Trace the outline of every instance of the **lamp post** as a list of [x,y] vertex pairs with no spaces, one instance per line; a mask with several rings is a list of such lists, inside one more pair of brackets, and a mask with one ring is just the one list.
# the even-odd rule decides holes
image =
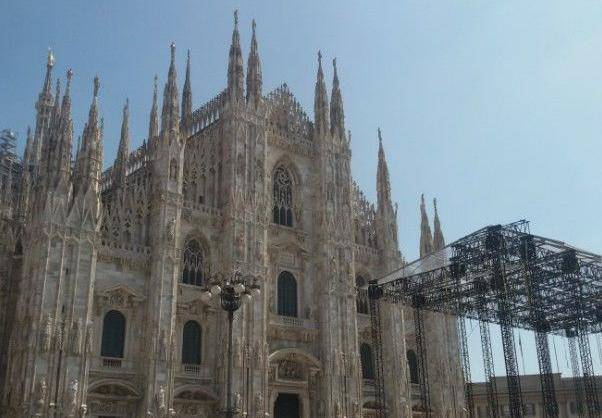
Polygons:
[[211,287],[205,290],[201,297],[204,301],[208,302],[213,296],[219,296],[221,308],[227,312],[228,318],[228,336],[227,359],[227,396],[225,415],[226,418],[233,418],[240,412],[232,403],[232,382],[233,354],[232,350],[233,340],[233,326],[234,312],[238,310],[243,302],[247,302],[251,301],[253,296],[260,296],[260,287],[256,276],[241,274],[238,270],[228,276],[217,274],[211,278]]

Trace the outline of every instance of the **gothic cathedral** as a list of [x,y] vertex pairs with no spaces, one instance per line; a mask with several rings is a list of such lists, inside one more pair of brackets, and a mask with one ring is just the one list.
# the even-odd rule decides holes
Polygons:
[[[261,292],[236,311],[233,328],[233,398],[242,418],[355,418],[376,416],[375,371],[366,283],[404,265],[398,246],[396,205],[392,203],[389,176],[380,130],[378,136],[377,204],[369,203],[351,178],[350,134],[345,129],[343,102],[335,60],[331,92],[328,96],[320,53],[317,65],[313,120],[308,117],[285,84],[266,94],[262,92],[262,72],[254,21],[245,79],[236,14],[225,89],[199,108],[193,110],[189,53],[181,98],[177,81],[175,44],[171,46],[171,60],[159,110],[156,78],[147,139],[139,148],[130,151],[129,106],[125,104],[118,152],[112,167],[103,171],[103,122],[99,111],[100,81],[94,78],[92,104],[80,139],[74,145],[71,112],[71,70],[62,95],[59,79],[53,90],[53,56],[49,54],[43,86],[36,104],[36,127],[28,136],[23,159],[1,180],[0,223],[0,415],[4,417],[219,417],[225,405],[228,322],[218,300],[206,298],[206,290],[215,278],[241,271],[256,278]],[[382,304],[384,406],[390,417],[422,417],[411,310]],[[433,417],[452,418],[464,415],[463,387],[454,319],[431,313],[426,322],[429,342],[428,373]],[[432,236],[423,201],[421,256],[445,246],[437,213]]]

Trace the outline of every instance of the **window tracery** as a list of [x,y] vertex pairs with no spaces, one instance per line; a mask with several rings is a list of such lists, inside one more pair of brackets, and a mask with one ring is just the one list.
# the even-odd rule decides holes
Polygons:
[[191,285],[202,286],[204,282],[204,262],[202,250],[199,242],[195,239],[191,239],[186,243],[183,254],[182,279],[182,283]]
[[293,225],[293,202],[292,179],[288,170],[282,166],[278,166],[274,172],[273,179],[273,221],[277,224],[292,227]]

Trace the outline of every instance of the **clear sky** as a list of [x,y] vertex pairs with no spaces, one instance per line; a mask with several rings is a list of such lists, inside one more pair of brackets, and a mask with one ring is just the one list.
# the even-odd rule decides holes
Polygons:
[[[0,128],[13,128],[24,138],[27,125],[34,125],[34,103],[42,83],[47,48],[52,46],[56,59],[55,73],[63,78],[67,68],[73,68],[73,113],[76,136],[80,135],[91,98],[93,76],[98,73],[101,80],[101,107],[105,120],[105,166],[112,164],[119,136],[121,109],[128,96],[130,100],[132,142],[135,147],[146,137],[154,73],[163,84],[167,73],[170,41],[176,41],[181,88],[187,48],[191,49],[193,99],[195,108],[224,89],[233,10],[239,8],[243,54],[247,57],[252,17],[256,18],[265,92],[285,82],[312,116],[317,49],[321,49],[327,64],[336,55],[343,93],[347,128],[352,131],[352,174],[370,199],[375,200],[378,125],[382,128],[394,198],[399,204],[398,220],[401,249],[408,260],[418,257],[419,196],[437,197],[445,235],[448,243],[487,224],[529,219],[533,233],[559,239],[597,253],[602,253],[602,227],[601,222],[602,144],[600,132],[602,121],[602,7],[601,2],[531,1],[478,2],[466,1],[276,1],[161,1],[139,0],[68,1],[4,0],[0,6],[3,21],[0,27]],[[527,372],[536,372],[536,359],[526,354]],[[329,86],[333,69],[328,64],[326,72]]]

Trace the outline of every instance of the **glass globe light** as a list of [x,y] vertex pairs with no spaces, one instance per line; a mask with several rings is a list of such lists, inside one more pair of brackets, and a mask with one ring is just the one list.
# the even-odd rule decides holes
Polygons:
[[253,296],[258,297],[260,296],[261,292],[260,288],[259,287],[255,287],[257,288],[254,288],[252,292]]
[[243,297],[245,302],[249,302],[253,299],[252,298],[251,294],[247,294],[249,293],[243,295]]
[[222,290],[220,286],[216,284],[211,287],[211,294],[217,296],[221,293]]
[[242,283],[238,283],[234,285],[234,288],[235,292],[240,294],[244,292],[245,291],[245,287]]

